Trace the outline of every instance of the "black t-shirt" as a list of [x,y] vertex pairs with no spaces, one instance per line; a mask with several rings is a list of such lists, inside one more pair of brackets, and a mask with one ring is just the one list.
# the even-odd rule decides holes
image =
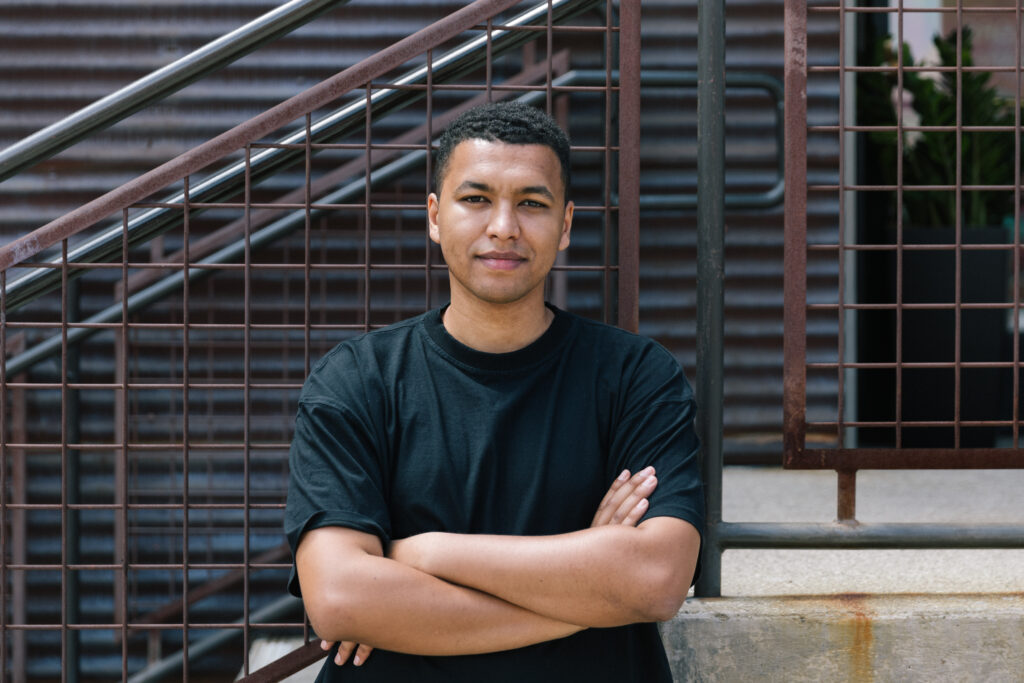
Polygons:
[[[625,468],[633,472],[654,464],[659,481],[646,516],[678,516],[703,531],[703,507],[692,391],[673,356],[651,340],[551,308],[556,314],[548,330],[531,345],[508,354],[486,354],[460,344],[444,330],[439,309],[339,344],[315,366],[301,393],[291,454],[286,530],[293,553],[303,532],[323,526],[343,526],[378,535],[383,542],[429,531],[547,536],[586,528],[613,479]],[[325,665],[322,681],[359,681],[671,681],[656,624],[636,624],[617,628],[585,630],[569,637],[505,652],[458,657],[425,657],[375,650],[362,667]],[[289,590],[300,595],[294,572]]]

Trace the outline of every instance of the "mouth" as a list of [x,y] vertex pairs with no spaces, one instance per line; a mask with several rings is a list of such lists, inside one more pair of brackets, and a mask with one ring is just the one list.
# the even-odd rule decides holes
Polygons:
[[516,252],[504,251],[490,251],[479,255],[476,258],[480,260],[488,267],[499,270],[512,270],[527,260]]

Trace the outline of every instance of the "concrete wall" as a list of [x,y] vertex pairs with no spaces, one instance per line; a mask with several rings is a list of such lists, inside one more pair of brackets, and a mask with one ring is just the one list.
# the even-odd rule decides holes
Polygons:
[[753,681],[877,681],[922,682],[949,681],[1024,682],[1024,593],[944,596],[918,595],[873,596],[857,595],[699,599],[690,599],[674,620],[663,625],[662,632],[676,681],[748,682]]

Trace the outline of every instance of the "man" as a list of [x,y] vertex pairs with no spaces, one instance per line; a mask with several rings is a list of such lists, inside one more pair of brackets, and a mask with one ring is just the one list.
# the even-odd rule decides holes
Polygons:
[[436,162],[436,192],[427,198],[430,238],[440,245],[450,271],[451,299],[449,306],[340,344],[315,366],[301,394],[292,451],[286,529],[296,558],[291,590],[302,597],[316,634],[339,648],[320,674],[322,681],[671,681],[655,622],[673,617],[692,583],[704,517],[691,391],[672,355],[650,340],[557,310],[544,302],[544,283],[559,251],[568,247],[574,207],[569,200],[569,140],[550,118],[535,108],[515,103],[487,105],[459,116],[442,136]]

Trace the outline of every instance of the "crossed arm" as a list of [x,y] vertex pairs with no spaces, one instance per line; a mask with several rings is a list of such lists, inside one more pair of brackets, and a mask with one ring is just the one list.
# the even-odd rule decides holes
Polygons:
[[296,551],[297,569],[314,631],[327,642],[342,641],[336,661],[340,665],[354,649],[356,663],[364,662],[373,646],[413,654],[442,655],[482,653],[510,649],[567,636],[590,626],[609,626],[671,618],[685,597],[696,562],[700,534],[691,525],[675,518],[655,517],[636,525],[646,510],[646,500],[657,484],[652,467],[631,476],[626,472],[612,484],[588,529],[554,536],[536,537],[427,533],[393,542],[386,555],[377,536],[331,526],[307,532]]

